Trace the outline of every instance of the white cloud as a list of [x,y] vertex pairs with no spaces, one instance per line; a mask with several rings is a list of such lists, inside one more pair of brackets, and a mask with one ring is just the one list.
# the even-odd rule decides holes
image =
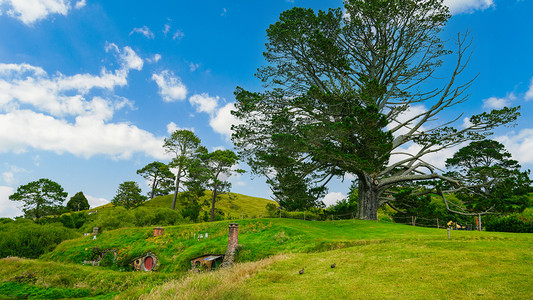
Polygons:
[[154,73],[151,79],[155,81],[159,88],[159,93],[165,102],[171,102],[179,100],[183,100],[186,98],[187,90],[186,86],[182,83],[180,78],[175,76],[173,73],[167,70],[164,70],[158,74]]
[[516,97],[512,92],[505,97],[504,98],[492,97],[483,100],[483,108],[486,109],[502,109],[503,107],[510,106],[512,101],[516,99]]
[[182,39],[185,35],[182,31],[178,29],[174,34],[172,38],[174,40],[178,40],[178,41]]
[[195,128],[188,128],[176,126],[178,125],[173,122],[171,122],[166,126],[167,128],[167,133],[170,134],[171,134],[177,130],[188,130],[192,132],[196,131],[193,129]]
[[227,12],[227,9],[225,8],[223,8],[223,10],[221,14],[221,16],[225,16]]
[[231,114],[231,110],[236,110],[234,103],[228,103],[217,111],[216,116],[212,117],[209,123],[215,132],[225,135],[228,140],[231,138],[232,133],[231,126],[240,124],[240,121]]
[[134,33],[139,33],[143,35],[147,38],[150,39],[154,39],[155,37],[154,33],[146,26],[141,27],[143,28],[135,28],[131,31],[129,35],[131,35]]
[[[61,15],[66,16],[71,8],[71,1],[69,0],[0,0],[0,8],[6,11],[8,15],[21,21],[26,25],[31,25],[35,22],[46,18],[50,15],[60,14]],[[79,8],[84,6],[85,0],[76,3],[74,7]]]
[[82,8],[86,6],[86,0],[80,0],[76,2],[75,7],[77,9],[78,9]]
[[85,196],[89,202],[90,208],[94,208],[97,207],[110,203],[110,201],[104,198],[98,197],[94,197],[90,195],[85,194]]
[[[397,117],[395,121],[390,122],[387,126],[387,130],[391,130],[395,127],[400,123],[406,122],[412,118],[421,114],[427,111],[426,107],[423,105],[415,105],[410,107],[404,111]],[[397,136],[408,133],[410,129],[404,125],[402,128],[394,132],[394,136]],[[408,125],[415,123],[418,119],[413,120]],[[418,130],[422,131],[425,129],[422,127]]]
[[463,120],[462,128],[463,126],[463,128],[467,128],[473,125],[473,122],[472,124],[469,117],[465,117]]
[[476,10],[483,10],[495,6],[494,1],[492,0],[444,0],[444,4],[449,7],[452,14],[467,13],[471,13]]
[[522,129],[517,135],[514,131],[502,136],[496,137],[494,139],[504,144],[506,149],[511,153],[514,159],[518,160],[520,164],[524,165],[525,164],[533,163],[533,151],[530,149],[533,149],[533,129]]
[[[455,152],[464,145],[460,145],[453,147],[444,149],[437,152],[434,152],[426,155],[421,158],[423,161],[442,170],[445,168],[445,163],[446,159],[452,157]],[[421,150],[421,146],[411,142],[408,146],[404,147],[400,147],[394,150],[390,157],[389,164],[390,165],[417,154]],[[426,170],[420,169],[421,172]]]
[[143,65],[143,61],[130,47],[126,46],[120,56],[122,59],[125,67],[129,69],[142,70]]
[[189,65],[189,68],[191,72],[192,72],[196,71],[199,67],[201,65],[197,64],[191,62]]
[[226,147],[222,146],[215,146],[217,147],[212,147],[211,150],[212,152],[218,150],[226,150]]
[[28,110],[16,110],[5,114],[0,114],[0,128],[4,128],[0,133],[0,142],[3,146],[1,152],[12,151],[16,153],[24,152],[28,148],[55,152],[59,154],[68,153],[82,157],[89,158],[95,155],[107,155],[115,159],[129,159],[135,153],[139,152],[160,159],[167,159],[162,147],[163,139],[127,123],[106,123],[98,116],[78,116],[73,124],[68,121]]
[[24,173],[29,172],[25,169],[17,166],[11,165],[7,165],[7,171],[3,172],[2,174],[2,178],[5,183],[11,186],[16,185],[17,181],[15,177],[16,173]]
[[191,105],[195,107],[197,112],[204,112],[213,115],[218,105],[219,100],[219,96],[211,97],[206,93],[201,93],[203,94],[196,94],[190,97],[189,100],[191,104]]
[[2,177],[5,183],[12,185],[14,182],[14,173],[9,171],[7,171],[2,173]]
[[[110,94],[115,87],[126,85],[129,69],[142,69],[142,61],[131,48],[125,47],[121,50],[114,44],[107,44],[106,51],[115,50],[121,63],[120,69],[110,72],[103,68],[100,75],[84,74],[76,74],[72,76],[66,76],[58,72],[51,77],[41,68],[25,64],[0,64],[0,129],[0,151],[20,153],[30,148],[58,153],[67,153],[86,158],[96,155],[107,155],[117,159],[127,159],[135,153],[142,153],[163,160],[166,156],[162,148],[163,139],[126,122],[118,123],[111,123],[115,110],[134,105],[127,99]],[[106,89],[105,97],[94,95],[89,98],[86,93],[95,89]],[[4,174],[4,178],[10,178],[10,174]]]
[[20,105],[30,105],[41,111],[56,116],[94,114],[98,109],[98,113],[102,113],[103,106],[114,108],[115,104],[108,103],[104,105],[101,98],[94,98],[89,101],[84,97],[91,89],[102,89],[111,91],[116,87],[126,86],[130,69],[142,70],[142,60],[131,48],[125,47],[121,50],[114,44],[107,44],[106,51],[113,50],[117,52],[121,68],[111,72],[103,68],[99,75],[85,74],[77,74],[70,76],[66,76],[58,72],[51,77],[42,68],[24,64],[6,64],[0,63],[0,111],[8,111],[16,109]]
[[533,100],[533,77],[530,82],[529,88],[524,97],[526,101]]
[[339,201],[346,198],[346,196],[340,192],[329,192],[322,200],[326,207],[334,205]]
[[171,26],[169,24],[165,24],[164,29],[162,31],[166,37],[167,34],[170,30]]
[[9,196],[13,194],[15,192],[13,188],[6,186],[0,186],[0,217],[8,217],[13,218],[17,216],[22,216],[23,214],[22,210],[18,208],[18,202],[13,201],[9,200]]
[[159,54],[153,54],[155,55],[151,58],[146,58],[147,62],[152,63],[156,63],[163,57]]

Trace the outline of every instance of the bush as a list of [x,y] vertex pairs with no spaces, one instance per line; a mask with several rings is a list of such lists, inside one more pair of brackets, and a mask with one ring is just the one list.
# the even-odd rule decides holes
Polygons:
[[134,222],[135,226],[143,227],[146,226],[158,225],[162,226],[167,225],[174,225],[188,223],[188,220],[186,219],[178,212],[169,208],[147,208],[141,207],[134,210],[133,214],[135,218]]
[[533,219],[527,219],[523,215],[519,214],[513,214],[508,216],[497,218],[490,220],[485,224],[485,229],[488,231],[508,232],[521,233],[533,233]]
[[54,249],[60,243],[64,240],[75,238],[81,235],[74,230],[63,227],[60,223],[56,223],[39,225],[28,219],[20,219],[12,222],[0,224],[0,257],[15,256],[30,258],[37,258],[41,255]]
[[283,210],[282,209],[281,214],[282,218],[300,219],[311,220],[323,220],[324,216],[314,211],[293,211],[291,212]]

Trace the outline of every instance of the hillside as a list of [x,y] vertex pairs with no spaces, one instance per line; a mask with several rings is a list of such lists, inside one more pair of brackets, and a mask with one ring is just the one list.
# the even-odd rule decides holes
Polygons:
[[[275,201],[263,198],[249,196],[236,193],[231,193],[230,195],[226,194],[219,195],[219,199],[216,203],[216,209],[223,211],[227,219],[249,218],[253,218],[267,215],[266,206],[269,203],[277,205]],[[142,207],[157,207],[170,208],[172,203],[173,195],[158,196],[143,203]],[[209,212],[211,203],[212,191],[205,191],[204,196],[199,199],[199,202],[202,207],[202,211]],[[110,210],[115,207],[109,203],[104,205],[90,209],[89,211],[103,211]],[[178,210],[182,208],[185,200],[181,198],[181,193],[178,197],[176,204],[176,209]]]
[[[153,237],[153,228],[124,228],[101,233],[95,241],[89,236],[63,242],[56,249],[37,260],[0,259],[0,294],[7,295],[3,288],[12,294],[24,287],[34,287],[42,293],[53,287],[70,294],[82,290],[87,295],[125,298],[130,297],[163,298],[222,299],[282,299],[395,298],[398,294],[405,298],[456,298],[463,299],[475,297],[521,299],[533,297],[533,235],[468,231],[452,231],[452,239],[448,241],[446,230],[423,228],[383,222],[351,220],[318,222],[275,218],[271,219],[239,220],[239,243],[243,246],[236,259],[240,263],[233,269],[186,275],[190,259],[205,253],[224,253],[227,245],[229,221],[171,226],[165,227],[163,236]],[[81,262],[94,247],[117,250],[119,260],[128,260],[147,252],[155,252],[161,263],[159,270],[150,273],[120,271],[119,267],[102,267],[82,266]],[[5,281],[35,272],[35,281],[12,286]],[[195,234],[208,232],[208,238],[198,239]],[[299,275],[297,271],[305,267],[305,274]],[[335,270],[328,266],[333,263],[337,263]]]

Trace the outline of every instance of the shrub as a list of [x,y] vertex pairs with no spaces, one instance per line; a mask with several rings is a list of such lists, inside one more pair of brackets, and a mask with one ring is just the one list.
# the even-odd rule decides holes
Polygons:
[[30,258],[36,258],[43,254],[52,250],[60,243],[64,240],[71,239],[81,235],[75,231],[64,227],[59,223],[39,225],[28,219],[21,219],[0,225],[0,257],[11,256],[16,256]]
[[178,212],[169,208],[147,208],[141,207],[134,210],[133,214],[135,218],[134,222],[135,226],[144,227],[144,226],[161,225],[174,225],[187,223],[188,221]]
[[527,219],[523,216],[519,214],[513,214],[508,216],[497,218],[490,220],[485,224],[485,229],[488,231],[510,232],[521,233],[533,233],[533,219]]

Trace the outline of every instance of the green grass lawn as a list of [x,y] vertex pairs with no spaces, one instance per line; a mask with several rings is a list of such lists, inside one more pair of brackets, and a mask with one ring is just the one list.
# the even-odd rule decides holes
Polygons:
[[[110,296],[156,299],[166,298],[217,299],[372,299],[395,298],[422,299],[432,298],[443,299],[527,299],[533,297],[533,234],[521,234],[468,231],[451,231],[452,239],[448,240],[446,230],[417,227],[383,222],[353,220],[339,221],[307,221],[288,219],[256,219],[252,220],[239,220],[239,243],[243,246],[236,259],[239,263],[234,268],[199,274],[186,273],[190,258],[206,253],[225,253],[229,221],[165,227],[164,236],[152,237],[153,228],[126,228],[104,232],[95,239],[84,237],[63,242],[56,249],[37,260],[0,259],[0,280],[4,285],[14,278],[35,271],[37,281],[6,287],[12,294],[4,292],[0,285],[0,294],[12,295],[25,284],[42,288],[60,288],[73,295],[69,289],[88,289],[91,296]],[[81,266],[84,254],[93,247],[118,249],[120,256],[129,257],[149,251],[154,252],[161,260],[161,267],[153,273],[121,272],[109,268]],[[209,239],[195,239],[194,234],[208,232]],[[301,268],[306,268],[302,276],[297,273]],[[337,268],[330,268],[331,263],[337,263]]]

